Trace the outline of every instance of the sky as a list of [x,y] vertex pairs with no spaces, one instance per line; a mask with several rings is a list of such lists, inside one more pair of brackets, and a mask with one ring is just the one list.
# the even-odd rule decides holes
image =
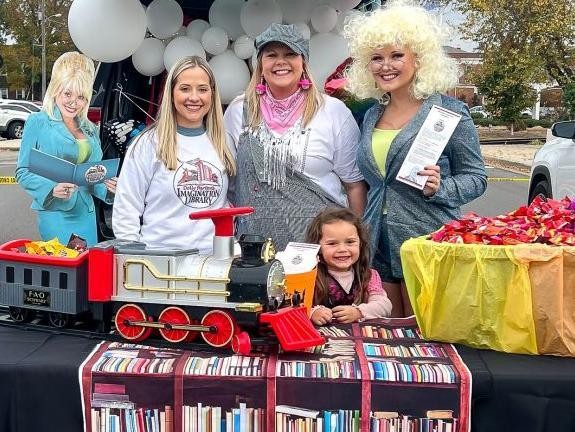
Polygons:
[[473,52],[477,45],[472,41],[467,40],[463,39],[456,27],[465,21],[465,16],[454,10],[453,10],[452,6],[448,6],[444,11],[443,15],[445,22],[448,26],[451,32],[452,36],[448,44],[453,47],[460,48],[466,51]]

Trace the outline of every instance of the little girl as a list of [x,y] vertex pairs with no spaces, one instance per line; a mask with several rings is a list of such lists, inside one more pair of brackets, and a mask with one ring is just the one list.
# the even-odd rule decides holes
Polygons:
[[391,314],[392,305],[383,287],[379,274],[369,267],[369,243],[366,230],[361,221],[352,211],[346,208],[331,208],[323,211],[314,218],[307,230],[306,242],[320,244],[318,270],[315,288],[314,301],[315,306],[312,310],[311,319],[315,325],[325,325],[334,320],[340,323],[350,323],[369,319],[385,317]]

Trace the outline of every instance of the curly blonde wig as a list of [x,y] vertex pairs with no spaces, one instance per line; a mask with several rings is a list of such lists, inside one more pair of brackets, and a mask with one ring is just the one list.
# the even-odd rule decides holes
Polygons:
[[344,35],[348,41],[353,64],[345,71],[348,89],[360,98],[370,98],[381,99],[383,95],[367,66],[374,50],[389,45],[401,47],[412,51],[416,60],[416,72],[410,89],[413,96],[418,99],[424,99],[436,92],[444,92],[458,84],[459,69],[456,61],[447,55],[442,46],[446,33],[439,24],[437,19],[423,8],[405,0],[392,0],[383,8],[370,13],[353,18],[344,28]]

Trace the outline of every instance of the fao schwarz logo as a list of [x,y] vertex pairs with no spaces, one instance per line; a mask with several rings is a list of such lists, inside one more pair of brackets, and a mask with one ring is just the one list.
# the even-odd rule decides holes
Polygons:
[[23,304],[33,306],[41,306],[50,307],[50,292],[46,291],[37,290],[29,289],[25,289],[23,292]]

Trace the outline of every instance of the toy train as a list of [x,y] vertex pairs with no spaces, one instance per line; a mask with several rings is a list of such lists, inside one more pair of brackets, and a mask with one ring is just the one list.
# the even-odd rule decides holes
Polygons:
[[299,293],[290,294],[286,288],[283,264],[274,258],[272,241],[257,235],[245,235],[240,238],[241,256],[233,257],[233,217],[252,213],[252,208],[230,208],[191,213],[190,219],[212,218],[215,228],[213,255],[200,255],[197,250],[177,251],[148,250],[142,243],[113,240],[97,244],[76,258],[29,255],[14,250],[29,240],[17,240],[0,246],[0,304],[8,307],[10,318],[16,322],[29,322],[41,311],[53,327],[67,327],[80,317],[87,315],[99,324],[100,332],[109,331],[112,321],[121,338],[134,342],[146,340],[156,328],[165,340],[175,343],[192,341],[200,335],[212,347],[231,347],[234,352],[245,354],[251,351],[253,335],[268,340],[277,340],[284,350],[295,350],[322,344],[324,339],[311,324]]

